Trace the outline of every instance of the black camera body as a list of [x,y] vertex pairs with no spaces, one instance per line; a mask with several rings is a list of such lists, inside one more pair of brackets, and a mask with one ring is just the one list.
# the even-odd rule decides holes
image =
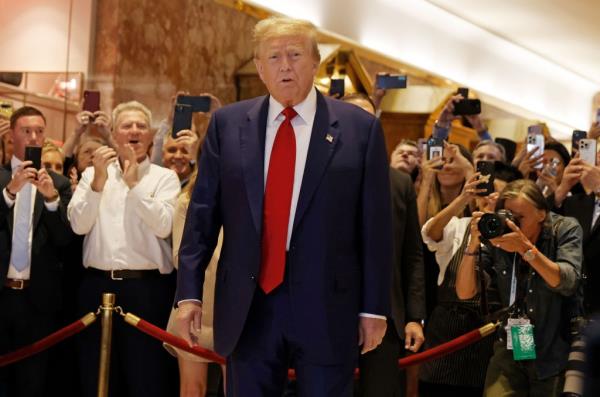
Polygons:
[[501,209],[494,213],[485,213],[480,219],[478,223],[478,228],[483,239],[489,240],[503,235],[512,231],[507,224],[506,220],[511,220],[513,223],[518,224],[517,223],[512,213],[509,210]]

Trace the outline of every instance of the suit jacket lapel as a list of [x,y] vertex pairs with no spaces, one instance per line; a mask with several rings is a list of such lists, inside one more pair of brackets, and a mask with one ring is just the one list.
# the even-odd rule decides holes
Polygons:
[[339,139],[338,120],[334,113],[333,113],[323,95],[317,92],[317,109],[313,125],[301,187],[294,220],[293,230],[296,229],[305,213],[325,171]]
[[265,139],[267,122],[269,99],[268,95],[261,101],[257,101],[255,105],[248,111],[246,123],[240,125],[240,142],[242,170],[252,216],[257,232],[260,235],[262,228],[262,221],[264,190],[264,161]]

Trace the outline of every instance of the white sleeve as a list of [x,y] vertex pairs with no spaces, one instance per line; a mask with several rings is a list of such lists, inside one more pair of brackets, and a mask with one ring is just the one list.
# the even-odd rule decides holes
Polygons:
[[139,184],[129,191],[127,199],[133,206],[136,213],[153,232],[159,238],[166,238],[171,234],[175,203],[180,191],[180,183],[178,177],[172,170],[160,176],[154,195],[149,196],[145,196]]
[[75,233],[80,235],[84,235],[89,233],[94,225],[98,215],[102,192],[94,192],[91,187],[91,182],[93,178],[93,167],[88,167],[83,173],[75,191],[68,205],[67,214],[72,228]]

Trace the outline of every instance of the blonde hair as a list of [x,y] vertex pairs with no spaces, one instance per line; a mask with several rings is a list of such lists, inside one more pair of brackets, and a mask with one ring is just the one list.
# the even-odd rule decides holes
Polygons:
[[320,54],[317,42],[317,29],[314,24],[308,21],[283,17],[270,17],[260,21],[255,25],[253,33],[254,52],[254,56],[257,60],[259,58],[258,54],[260,45],[267,40],[277,38],[288,36],[303,36],[310,40],[313,56],[316,60],[320,62]]
[[548,204],[541,190],[536,183],[528,179],[518,179],[520,180],[513,181],[507,184],[500,194],[496,206],[497,209],[503,209],[507,199],[515,199],[521,197],[532,204],[536,208],[540,210],[549,211]]
[[117,126],[116,124],[121,113],[128,111],[137,111],[142,113],[147,120],[148,127],[150,127],[152,120],[152,115],[150,110],[146,106],[141,103],[137,101],[131,101],[118,104],[113,110],[112,115],[113,128]]
[[45,139],[45,140],[42,147],[42,155],[49,152],[55,152],[59,153],[59,154],[63,160],[64,161],[65,156],[63,150],[57,145],[52,141],[49,139]]

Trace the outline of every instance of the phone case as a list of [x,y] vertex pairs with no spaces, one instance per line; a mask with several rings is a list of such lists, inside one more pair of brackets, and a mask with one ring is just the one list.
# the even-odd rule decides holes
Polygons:
[[494,163],[487,161],[479,161],[477,164],[477,172],[481,173],[480,179],[482,178],[488,180],[477,185],[477,189],[486,189],[486,192],[477,193],[477,195],[483,197],[492,194],[494,191]]
[[191,129],[192,121],[192,107],[189,105],[180,104],[176,104],[174,113],[172,135],[175,139],[177,133],[182,130],[187,130]]
[[192,112],[209,112],[211,103],[211,97],[207,96],[193,96],[181,95],[177,97],[177,104],[188,105],[192,107]]
[[28,146],[25,149],[25,161],[32,161],[32,167],[36,169],[36,170],[40,170],[41,169],[41,165],[42,147]]
[[596,153],[597,149],[596,140],[592,139],[581,139],[579,142],[579,157],[589,164],[596,165]]

